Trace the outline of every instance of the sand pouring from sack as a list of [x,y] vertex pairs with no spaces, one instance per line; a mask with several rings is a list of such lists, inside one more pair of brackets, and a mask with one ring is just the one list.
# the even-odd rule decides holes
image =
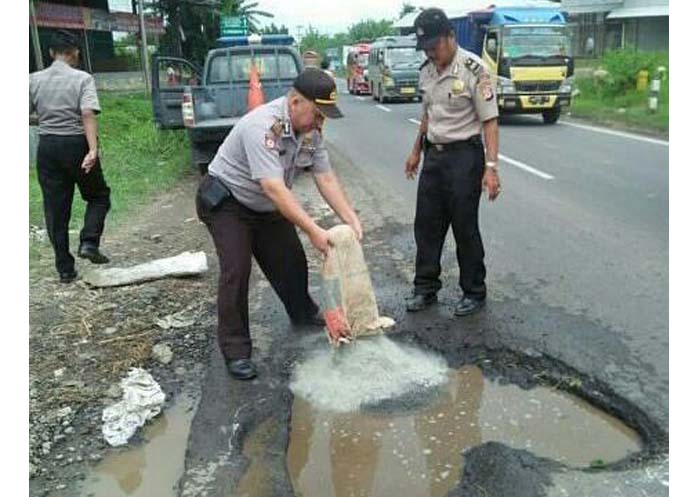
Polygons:
[[448,381],[446,361],[441,357],[414,347],[395,342],[382,336],[357,341],[341,349],[339,353],[324,349],[318,350],[306,361],[297,365],[293,371],[290,387],[294,394],[299,396],[310,402],[315,408],[340,412],[356,411],[362,406],[373,405],[385,400],[396,398],[414,391],[437,387]]

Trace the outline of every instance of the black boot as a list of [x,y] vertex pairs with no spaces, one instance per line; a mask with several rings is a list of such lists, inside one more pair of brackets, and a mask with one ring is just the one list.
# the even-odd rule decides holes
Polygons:
[[232,360],[226,361],[226,366],[230,375],[238,380],[251,380],[257,376],[257,371],[254,363],[249,359],[238,359],[236,360]]
[[91,244],[84,243],[79,246],[78,255],[79,257],[88,259],[91,262],[95,264],[105,264],[109,262],[109,258],[99,251],[98,247]]
[[60,282],[65,284],[73,282],[77,277],[77,272],[73,269],[74,270],[59,273],[60,278]]
[[417,312],[423,310],[429,306],[437,302],[437,293],[431,293],[429,294],[415,294],[410,297],[406,298],[406,308],[408,312]]
[[481,299],[476,299],[469,297],[462,297],[455,307],[454,315],[459,316],[466,316],[474,313],[484,307],[485,303],[485,298]]

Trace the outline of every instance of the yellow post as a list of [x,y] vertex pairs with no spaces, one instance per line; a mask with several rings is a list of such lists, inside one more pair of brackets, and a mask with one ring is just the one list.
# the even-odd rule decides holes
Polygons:
[[638,72],[637,78],[636,89],[639,91],[644,91],[646,90],[648,86],[648,82],[649,72],[646,70],[642,70]]

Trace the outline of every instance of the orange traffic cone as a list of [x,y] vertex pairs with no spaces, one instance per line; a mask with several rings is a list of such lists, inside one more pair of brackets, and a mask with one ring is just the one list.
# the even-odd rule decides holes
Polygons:
[[248,99],[248,111],[252,110],[258,106],[264,104],[264,96],[260,79],[259,73],[255,64],[256,63],[252,63],[250,71]]

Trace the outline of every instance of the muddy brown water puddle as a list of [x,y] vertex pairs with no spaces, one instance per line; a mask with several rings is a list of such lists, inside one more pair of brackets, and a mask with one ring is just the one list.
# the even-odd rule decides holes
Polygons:
[[105,457],[92,471],[83,484],[80,496],[109,497],[125,496],[132,497],[174,497],[174,487],[184,470],[184,459],[190,426],[194,413],[195,399],[184,395],[142,429],[143,443],[137,446],[116,449]]
[[449,371],[439,396],[427,405],[405,412],[364,409],[350,412],[343,412],[316,407],[296,393],[292,411],[290,442],[287,455],[287,465],[296,495],[333,497],[401,495],[411,497],[441,497],[457,485],[464,459],[462,451],[489,441],[494,441],[575,467],[589,467],[593,461],[614,462],[642,449],[639,435],[613,417],[572,395],[546,387],[525,390],[513,385],[504,385],[485,379],[480,368],[468,366],[456,371]]

